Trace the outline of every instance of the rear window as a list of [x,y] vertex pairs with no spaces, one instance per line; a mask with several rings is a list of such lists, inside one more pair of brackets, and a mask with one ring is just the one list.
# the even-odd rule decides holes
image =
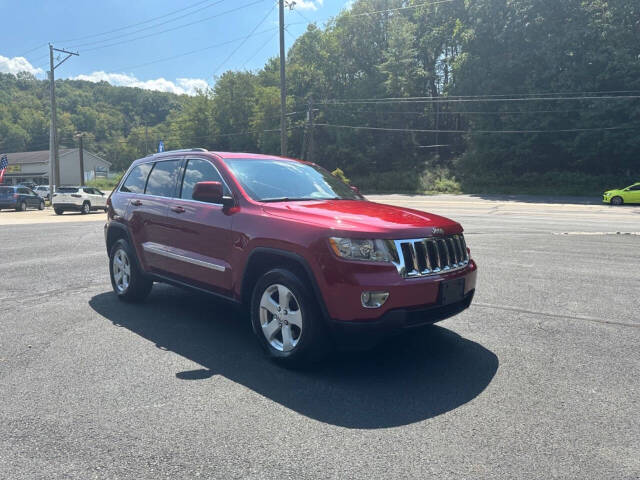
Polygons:
[[180,160],[170,160],[168,161],[161,161],[156,163],[149,177],[147,184],[145,193],[150,195],[166,197],[173,197],[175,191],[177,175],[180,164]]
[[58,194],[59,193],[76,193],[78,192],[78,188],[72,187],[61,187],[57,189]]
[[120,190],[124,192],[137,193],[142,194],[144,191],[148,175],[151,168],[152,164],[148,163],[144,163],[133,168],[122,186]]

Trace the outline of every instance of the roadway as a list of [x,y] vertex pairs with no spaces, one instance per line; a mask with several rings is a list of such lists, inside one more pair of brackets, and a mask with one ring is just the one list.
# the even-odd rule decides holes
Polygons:
[[[344,353],[309,371],[288,371],[265,360],[242,314],[219,301],[157,284],[146,304],[122,305],[111,292],[102,229],[104,214],[55,216],[40,212],[0,213],[0,389],[0,478],[364,478],[640,478],[640,234],[640,207],[608,207],[583,199],[553,199],[453,196],[391,196],[370,198],[450,216],[463,224],[472,254],[480,266],[476,303],[466,312],[427,331],[395,339],[370,352]],[[30,222],[24,219],[33,213],[44,216]]]

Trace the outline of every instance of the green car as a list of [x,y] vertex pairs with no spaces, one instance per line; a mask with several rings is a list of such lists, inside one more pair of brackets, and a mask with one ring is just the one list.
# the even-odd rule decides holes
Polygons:
[[621,205],[624,203],[640,203],[640,183],[636,183],[624,189],[617,189],[606,191],[603,195],[603,202],[613,205]]

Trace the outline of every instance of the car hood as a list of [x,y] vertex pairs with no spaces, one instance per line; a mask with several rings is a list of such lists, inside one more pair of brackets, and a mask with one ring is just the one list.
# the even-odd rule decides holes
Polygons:
[[604,195],[618,194],[622,192],[624,190],[618,189],[614,189],[606,191],[605,190]]
[[282,202],[264,205],[263,209],[266,214],[328,228],[332,230],[365,233],[387,234],[391,237],[399,235],[408,235],[415,238],[419,238],[432,235],[434,226],[443,229],[445,234],[461,233],[463,228],[456,222],[441,216],[416,210],[366,201],[344,200],[323,200],[316,201]]

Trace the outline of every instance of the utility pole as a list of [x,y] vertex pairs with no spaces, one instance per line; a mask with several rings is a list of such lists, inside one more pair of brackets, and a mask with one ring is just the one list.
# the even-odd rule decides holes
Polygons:
[[146,120],[145,123],[145,156],[148,155],[148,126]]
[[280,79],[281,101],[281,117],[280,121],[281,139],[281,155],[286,157],[287,151],[287,141],[286,118],[286,92],[285,69],[285,52],[284,19],[284,0],[279,0],[279,12],[280,56]]
[[80,185],[84,185],[85,179],[84,170],[83,147],[83,143],[84,133],[85,132],[76,134],[76,137],[79,138],[79,157],[80,177]]
[[305,134],[303,138],[303,142],[301,154],[303,160],[312,161],[313,131],[314,110],[313,107],[313,98],[309,97],[308,101]]
[[[53,197],[54,185],[59,188],[60,184],[60,170],[58,152],[56,107],[55,94],[55,69],[72,56],[77,56],[80,54],[60,49],[54,48],[52,44],[49,45],[50,72],[49,70],[50,90],[51,114],[50,127],[49,158],[49,182],[50,192]],[[67,56],[56,65],[54,65],[54,51],[67,54]]]

